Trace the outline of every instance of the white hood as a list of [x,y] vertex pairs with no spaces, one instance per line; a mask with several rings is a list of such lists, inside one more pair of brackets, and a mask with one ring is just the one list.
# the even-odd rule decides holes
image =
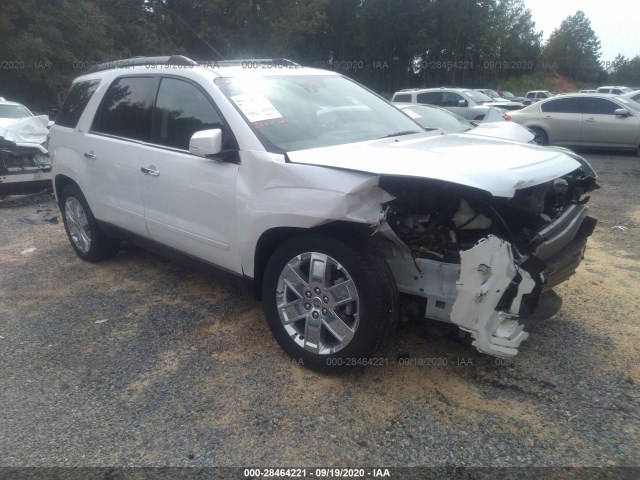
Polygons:
[[357,143],[297,151],[287,153],[288,159],[294,163],[331,167],[366,172],[379,175],[417,177],[440,180],[485,190],[495,196],[512,198],[516,190],[551,181],[581,167],[580,163],[563,153],[549,148],[490,138],[475,137],[463,134],[433,136],[429,133],[416,134]]
[[16,143],[30,143],[39,145],[45,142],[48,132],[47,128],[43,124],[41,120],[37,117],[26,117],[19,119],[0,118],[0,136],[6,140]]

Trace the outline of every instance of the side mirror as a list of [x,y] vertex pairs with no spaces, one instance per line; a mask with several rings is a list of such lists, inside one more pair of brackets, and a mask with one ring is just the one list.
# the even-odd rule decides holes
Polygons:
[[209,130],[206,130],[195,132],[190,139],[189,148],[191,154],[202,157],[207,157],[211,155],[216,155],[222,151],[222,133],[221,129],[213,129]]
[[625,117],[630,115],[630,112],[627,110],[623,108],[619,108],[614,111],[614,115],[618,116],[622,116]]
[[58,110],[58,106],[53,105],[49,107],[48,112],[49,119],[55,121],[56,116],[57,118]]
[[458,102],[458,106],[461,107],[467,107],[468,105],[468,101],[466,100],[459,100]]

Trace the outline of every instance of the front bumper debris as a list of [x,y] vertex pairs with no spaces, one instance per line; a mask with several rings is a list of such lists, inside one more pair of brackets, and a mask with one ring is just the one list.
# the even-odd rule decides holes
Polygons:
[[52,177],[52,166],[46,149],[40,145],[30,145],[26,146],[20,145],[0,139],[0,193],[7,194],[19,192],[26,187],[40,189],[47,186],[50,186]]
[[[425,317],[454,324],[472,336],[474,346],[481,352],[500,357],[512,357],[516,355],[520,344],[529,336],[518,322],[519,317],[530,316],[538,307],[541,296],[573,275],[583,258],[588,238],[593,232],[597,220],[587,216],[587,206],[577,205],[569,209],[548,227],[538,233],[532,254],[528,257],[516,259],[512,244],[493,235],[487,236],[470,249],[460,252],[460,264],[447,263],[411,257],[396,246],[399,238],[390,248],[386,257],[396,280],[399,292],[421,299]],[[388,240],[394,240],[393,236],[385,234]]]

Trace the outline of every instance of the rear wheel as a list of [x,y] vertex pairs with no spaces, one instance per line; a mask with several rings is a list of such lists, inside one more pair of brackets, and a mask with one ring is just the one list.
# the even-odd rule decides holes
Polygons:
[[84,260],[92,262],[100,261],[113,256],[118,252],[120,242],[105,235],[100,229],[83,194],[76,185],[69,185],[64,188],[60,198],[60,207],[66,232],[70,242],[77,255]]
[[531,132],[535,135],[534,136],[533,142],[538,145],[542,145],[545,146],[549,145],[549,140],[548,136],[545,131],[540,128],[536,127],[530,127]]
[[283,349],[297,362],[315,371],[326,372],[342,370],[351,367],[368,365],[381,361],[375,358],[390,341],[396,326],[398,294],[394,278],[384,258],[369,247],[331,237],[309,234],[291,239],[278,248],[268,263],[265,273],[262,296],[267,320],[274,337]]

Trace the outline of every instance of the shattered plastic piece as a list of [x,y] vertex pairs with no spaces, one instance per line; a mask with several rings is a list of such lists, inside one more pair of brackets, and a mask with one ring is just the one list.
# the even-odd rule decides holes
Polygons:
[[[529,336],[517,321],[523,295],[531,293],[536,284],[528,272],[519,268],[515,263],[510,243],[491,235],[472,248],[460,253],[461,257],[460,275],[457,287],[458,294],[451,312],[451,321],[467,332],[471,333],[474,340],[473,345],[481,352],[501,357],[511,357],[517,355],[519,344]],[[517,292],[507,312],[495,310],[507,289],[519,275],[521,279],[517,285]]]
[[93,323],[97,324],[101,324],[106,322],[110,319],[100,319],[102,320],[98,320]]
[[628,227],[621,225],[617,225],[610,228],[614,229],[618,229],[622,231],[624,231],[628,230]]
[[22,255],[26,255],[31,253],[35,251],[36,249],[36,247],[31,247],[26,249],[21,252]]

